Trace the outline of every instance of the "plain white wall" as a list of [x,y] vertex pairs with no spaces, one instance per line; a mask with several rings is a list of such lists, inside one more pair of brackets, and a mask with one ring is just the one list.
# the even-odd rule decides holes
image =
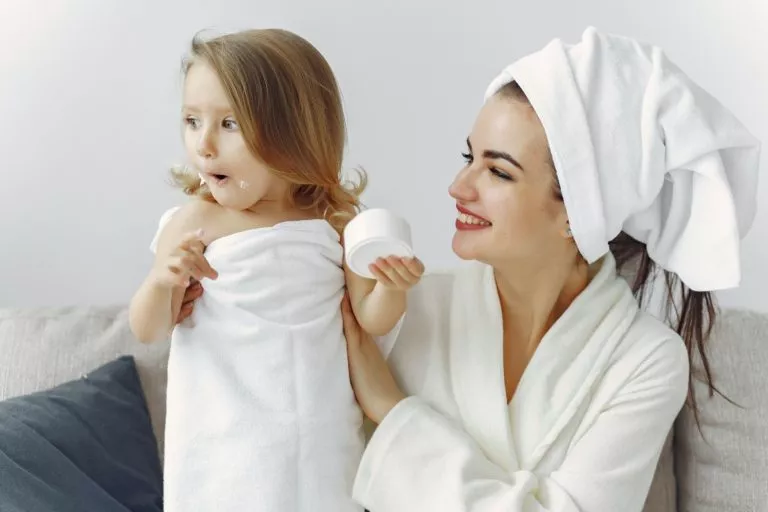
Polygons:
[[[660,44],[691,76],[733,110],[761,141],[768,141],[768,3],[764,0],[647,0],[640,2],[608,0],[504,2],[500,1],[446,2],[439,0],[364,2],[357,0],[206,1],[0,0],[0,306],[23,306],[126,303],[151,263],[148,247],[160,213],[183,198],[166,185],[167,169],[182,156],[179,133],[179,65],[192,34],[203,28],[225,30],[274,26],[293,30],[309,38],[326,56],[338,75],[347,108],[349,134],[348,167],[364,165],[372,181],[364,202],[397,210],[411,221],[417,250],[429,267],[449,265],[456,261],[449,248],[455,209],[445,190],[461,164],[460,153],[488,81],[506,64],[559,36],[574,43],[588,24]],[[768,153],[762,159],[758,217],[744,245],[744,286],[721,295],[722,304],[768,311]]]

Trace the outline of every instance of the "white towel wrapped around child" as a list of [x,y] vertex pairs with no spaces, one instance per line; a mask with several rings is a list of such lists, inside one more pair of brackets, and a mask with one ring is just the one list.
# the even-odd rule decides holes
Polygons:
[[[323,219],[280,223],[272,227],[246,230],[215,240],[207,248],[206,257],[219,274],[218,280],[204,280],[204,294],[197,302],[192,316],[173,331],[169,361],[165,453],[165,511],[170,512],[210,511],[257,512],[361,512],[351,499],[351,488],[363,448],[362,417],[350,386],[340,307],[344,284],[339,236]],[[161,218],[159,233],[175,209]]]

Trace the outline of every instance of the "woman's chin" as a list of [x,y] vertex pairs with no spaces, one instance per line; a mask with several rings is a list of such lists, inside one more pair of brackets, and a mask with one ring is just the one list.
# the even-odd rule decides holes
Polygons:
[[461,232],[455,232],[452,242],[452,250],[456,256],[463,260],[474,260],[478,259],[478,253],[477,255],[476,245],[467,240],[466,239]]

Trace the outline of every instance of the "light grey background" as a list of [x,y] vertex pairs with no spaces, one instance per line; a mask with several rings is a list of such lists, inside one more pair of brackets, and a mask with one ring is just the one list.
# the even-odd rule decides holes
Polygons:
[[[270,26],[291,29],[308,38],[322,51],[335,69],[345,98],[350,133],[346,167],[365,166],[372,182],[365,203],[394,209],[412,221],[416,249],[430,268],[455,263],[450,247],[455,211],[446,189],[462,163],[459,155],[488,81],[506,64],[558,37],[574,43],[587,25],[661,44],[673,60],[731,109],[762,141],[768,141],[768,8],[766,0],[531,1],[527,2],[476,0],[469,2],[434,0],[373,2],[356,0],[205,1],[31,0],[0,0],[0,306],[24,306],[119,303],[128,301],[151,263],[148,245],[162,211],[184,199],[166,184],[168,166],[180,161],[179,65],[192,34],[201,29],[228,30]],[[744,280],[741,288],[721,294],[721,303],[768,312],[768,178],[760,177],[758,218],[743,246]],[[762,159],[763,176],[768,168],[768,153]]]

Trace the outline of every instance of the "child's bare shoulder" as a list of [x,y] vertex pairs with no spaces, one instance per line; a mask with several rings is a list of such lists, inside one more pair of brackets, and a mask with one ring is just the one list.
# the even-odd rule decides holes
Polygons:
[[221,215],[222,207],[216,203],[202,199],[194,198],[179,207],[169,223],[173,222],[179,228],[188,230],[205,229],[213,221]]
[[211,241],[207,239],[214,230],[213,228],[218,225],[218,220],[221,216],[222,207],[216,203],[200,199],[193,199],[175,209],[159,235],[159,247],[176,246],[188,234],[199,230],[203,231],[203,242],[207,244]]

